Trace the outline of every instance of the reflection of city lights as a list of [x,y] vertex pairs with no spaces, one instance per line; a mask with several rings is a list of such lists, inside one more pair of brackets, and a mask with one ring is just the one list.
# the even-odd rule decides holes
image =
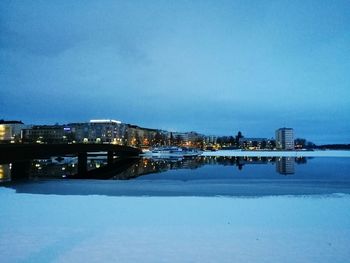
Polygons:
[[0,125],[0,140],[7,140],[11,139],[10,133],[10,129],[9,127],[4,125]]

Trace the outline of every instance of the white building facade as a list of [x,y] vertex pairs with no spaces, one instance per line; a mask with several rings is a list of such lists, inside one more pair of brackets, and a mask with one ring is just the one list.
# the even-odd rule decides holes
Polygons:
[[0,120],[0,143],[17,143],[21,141],[21,130],[25,128],[26,126],[20,121],[8,121]]
[[276,148],[280,150],[294,150],[294,130],[291,128],[281,128],[277,130],[276,130],[275,134],[276,138]]

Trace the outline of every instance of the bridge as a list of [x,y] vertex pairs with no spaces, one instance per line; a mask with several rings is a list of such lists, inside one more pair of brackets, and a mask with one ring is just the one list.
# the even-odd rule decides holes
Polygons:
[[81,175],[87,174],[87,158],[89,153],[99,153],[107,155],[107,161],[108,165],[112,165],[114,162],[114,156],[123,157],[130,157],[137,156],[141,153],[140,149],[132,147],[110,144],[0,144],[0,164],[9,163],[18,164],[22,163],[22,164],[34,159],[46,159],[55,156],[78,156],[78,174]]

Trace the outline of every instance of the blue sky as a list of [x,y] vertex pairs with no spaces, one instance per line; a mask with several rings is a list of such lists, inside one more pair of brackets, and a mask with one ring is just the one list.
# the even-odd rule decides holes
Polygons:
[[182,131],[194,130],[207,134],[230,135],[240,130],[248,137],[273,137],[275,129],[283,126],[294,127],[297,137],[305,137],[317,143],[350,143],[350,1],[313,0],[289,1],[65,1],[5,1],[0,2],[0,118],[22,120],[26,123],[64,123],[72,121],[84,121],[94,118],[111,118],[143,126]]

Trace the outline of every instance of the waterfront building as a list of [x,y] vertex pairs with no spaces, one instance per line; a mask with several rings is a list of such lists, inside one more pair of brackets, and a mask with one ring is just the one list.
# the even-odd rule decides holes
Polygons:
[[135,125],[127,124],[126,127],[125,136],[127,140],[127,145],[138,147],[144,147],[146,148],[155,145],[162,145],[166,144],[166,135],[161,130],[146,128],[140,127]]
[[24,129],[22,132],[23,141],[29,143],[106,143],[123,144],[125,129],[125,125],[118,121],[112,120],[91,120],[90,122],[78,123],[70,123],[66,125],[36,125],[28,129]]
[[140,147],[149,147],[155,145],[166,145],[168,141],[168,133],[164,131],[156,129],[143,128],[135,125],[126,124],[115,120],[91,120],[90,122],[76,123],[70,123],[66,125],[36,125],[30,128],[24,129],[22,133],[23,141],[27,143],[108,143]]
[[104,120],[90,120],[90,122],[78,123],[71,123],[66,126],[66,129],[71,131],[73,135],[73,142],[78,143],[111,143],[120,145],[124,144],[125,124],[123,124],[119,121],[113,120],[108,120],[102,119]]
[[10,121],[0,120],[0,143],[16,143],[21,142],[21,130],[25,128],[26,127],[22,121]]
[[205,136],[204,138],[204,142],[209,145],[213,145],[217,143],[217,136],[209,135],[211,136]]
[[22,132],[22,141],[25,143],[65,143],[70,142],[72,138],[72,134],[70,129],[63,125],[59,125],[58,124],[54,125],[35,125],[30,128],[23,129]]
[[193,131],[189,132],[172,132],[172,144],[183,146],[193,147],[202,148],[204,140],[204,135],[198,133]]
[[243,149],[255,150],[264,149],[272,149],[274,145],[274,141],[273,139],[261,138],[250,138],[240,137],[238,143],[239,143],[239,147]]
[[281,129],[276,130],[275,134],[276,138],[276,148],[280,150],[294,150],[294,132],[292,128],[279,128]]
[[[205,136],[194,131],[188,132],[169,132],[164,130],[145,128],[134,125],[123,123],[116,120],[104,119],[94,120],[87,122],[70,123],[63,125],[36,125],[29,127],[23,129],[20,137],[24,143],[108,143],[138,147],[143,148],[148,148],[156,146],[174,145],[205,149],[206,146],[214,146],[218,141],[218,137],[214,136]],[[6,134],[3,131],[1,135]]]

